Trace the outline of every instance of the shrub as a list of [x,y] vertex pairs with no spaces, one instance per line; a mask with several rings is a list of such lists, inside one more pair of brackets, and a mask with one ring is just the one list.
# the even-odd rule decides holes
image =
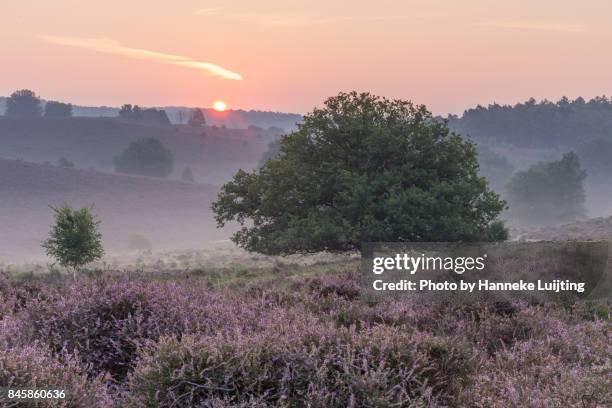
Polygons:
[[25,311],[29,323],[23,336],[33,341],[40,341],[46,343],[54,353],[60,353],[64,350],[77,353],[82,363],[91,367],[91,371],[94,375],[107,372],[116,380],[121,380],[126,374],[135,355],[136,349],[148,339],[157,337],[162,329],[152,314],[150,303],[154,301],[153,294],[145,290],[142,285],[128,285],[117,283],[90,282],[73,285],[65,296],[47,301],[33,301]]
[[377,328],[359,333],[344,329],[331,329],[323,326],[301,328],[299,333],[282,332],[279,327],[272,327],[260,336],[237,336],[184,337],[181,341],[170,338],[162,339],[160,343],[148,349],[129,380],[127,397],[123,405],[127,407],[154,406],[169,407],[210,406],[213,401],[224,401],[227,406],[247,405],[254,401],[272,406],[378,407],[385,406],[417,407],[443,405],[453,391],[452,380],[463,376],[468,365],[464,352],[442,340],[435,340],[416,333],[405,333],[383,328]]
[[[39,345],[30,345],[25,347],[5,349],[0,348],[0,387],[51,389],[65,390],[66,399],[50,400],[41,400],[34,402],[29,402],[27,406],[32,408],[45,407],[90,408],[105,408],[114,406],[102,378],[88,379],[86,368],[80,366],[74,358],[65,355],[62,359],[51,357],[49,351]],[[2,405],[6,406],[18,406],[16,405]]]

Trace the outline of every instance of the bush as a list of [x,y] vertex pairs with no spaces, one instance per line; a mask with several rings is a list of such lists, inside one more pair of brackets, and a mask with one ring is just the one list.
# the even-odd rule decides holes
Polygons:
[[254,403],[276,406],[375,407],[396,405],[404,407],[443,406],[453,389],[453,382],[465,374],[468,363],[464,353],[450,343],[415,333],[410,334],[383,328],[358,333],[344,329],[333,329],[320,326],[303,328],[300,333],[281,333],[279,329],[273,327],[261,336],[235,337],[214,336],[208,337],[184,337],[181,341],[166,338],[147,350],[129,380],[127,397],[123,405],[127,407],[154,406],[166,407],[211,406],[215,403],[224,402],[220,406],[249,406]]
[[125,377],[135,356],[136,349],[148,340],[157,338],[163,330],[151,309],[151,303],[155,302],[154,294],[141,285],[132,285],[100,282],[77,284],[71,287],[65,296],[57,300],[41,301],[33,301],[25,311],[29,323],[24,336],[32,341],[38,341],[46,343],[54,353],[69,352],[76,352],[82,363],[91,367],[91,372],[95,375],[107,372],[117,381]]

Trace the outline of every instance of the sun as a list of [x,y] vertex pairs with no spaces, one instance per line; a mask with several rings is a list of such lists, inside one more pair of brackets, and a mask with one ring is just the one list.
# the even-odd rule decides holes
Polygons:
[[225,102],[219,100],[219,101],[214,102],[213,107],[214,110],[221,112],[225,111],[227,108],[227,106]]

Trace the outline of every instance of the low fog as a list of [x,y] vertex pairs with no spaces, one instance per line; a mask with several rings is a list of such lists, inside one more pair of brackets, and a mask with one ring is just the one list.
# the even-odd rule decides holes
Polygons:
[[[228,241],[232,228],[217,229],[210,207],[220,188],[239,169],[251,171],[278,152],[278,139],[287,130],[280,127],[300,117],[262,112],[225,119],[240,128],[217,126],[209,111],[203,111],[199,121],[191,120],[195,111],[171,109],[171,121],[163,110],[126,107],[107,112],[109,108],[88,108],[93,112],[114,114],[106,117],[74,117],[71,105],[55,103],[55,111],[41,109],[33,116],[4,114],[0,122],[0,262],[46,260],[41,243],[47,236],[54,217],[51,207],[66,203],[74,207],[91,206],[100,221],[106,251],[110,255],[150,250],[201,248]],[[612,171],[612,101],[603,97],[591,100],[529,101],[511,106],[492,105],[468,110],[460,117],[446,117],[451,130],[471,139],[477,146],[481,173],[509,205],[502,218],[515,230],[514,239],[529,231],[612,215],[612,189],[608,180]],[[163,168],[119,166],[118,157],[127,153],[133,143],[153,139],[171,159]],[[265,119],[268,128],[255,126]]]

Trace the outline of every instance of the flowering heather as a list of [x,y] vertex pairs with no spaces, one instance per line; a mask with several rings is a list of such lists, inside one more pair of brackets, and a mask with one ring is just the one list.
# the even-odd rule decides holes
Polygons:
[[[0,386],[63,386],[76,398],[62,406],[41,402],[35,406],[108,407],[307,407],[580,407],[603,407],[610,403],[612,355],[609,305],[578,304],[568,307],[520,304],[466,305],[422,304],[394,300],[370,304],[361,297],[357,277],[345,265],[294,265],[257,272],[267,278],[257,280],[241,269],[224,285],[217,284],[220,275],[203,272],[168,275],[111,273],[74,282],[67,280],[54,283],[6,278],[0,281]],[[302,267],[309,277],[291,276]]]

